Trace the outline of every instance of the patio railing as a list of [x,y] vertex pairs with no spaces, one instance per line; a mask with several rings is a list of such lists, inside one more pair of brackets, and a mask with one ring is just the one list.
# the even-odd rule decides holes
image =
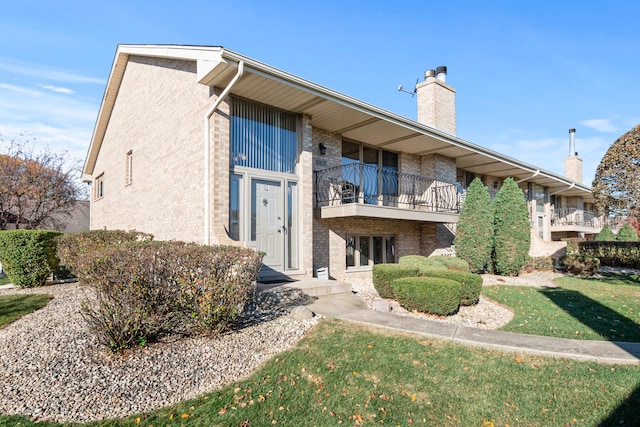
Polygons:
[[606,226],[612,227],[613,225],[612,221],[606,217],[597,215],[591,211],[586,211],[574,208],[560,208],[554,209],[551,221],[551,226],[573,226],[588,227],[596,229]]
[[458,213],[462,202],[463,194],[459,185],[422,176],[403,173],[390,169],[357,163],[344,165],[320,170],[315,172],[316,207],[333,206],[355,203],[437,212]]

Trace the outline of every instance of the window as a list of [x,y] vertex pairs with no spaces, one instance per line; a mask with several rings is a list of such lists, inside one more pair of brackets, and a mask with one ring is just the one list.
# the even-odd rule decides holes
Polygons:
[[241,220],[240,216],[241,210],[241,198],[242,176],[237,174],[230,174],[229,215],[229,237],[235,241],[239,241],[241,237],[240,234],[240,228]]
[[132,160],[133,162],[132,150],[130,150],[126,155],[126,180],[125,178],[126,185],[130,185],[132,182]]
[[362,195],[365,204],[378,204],[381,197],[384,205],[392,205],[398,197],[398,157],[397,153],[371,147],[358,143],[344,140],[342,146],[343,180],[352,184],[357,189],[357,193]]
[[104,195],[104,173],[103,173],[96,178],[94,182],[94,200],[96,200],[101,199]]
[[381,263],[395,263],[395,236],[352,236],[348,235],[345,240],[346,246],[346,267],[349,268],[368,266]]
[[231,166],[242,166],[252,168],[279,172],[294,173],[298,157],[297,116],[271,107],[237,98],[233,98],[231,113],[231,145],[230,150]]

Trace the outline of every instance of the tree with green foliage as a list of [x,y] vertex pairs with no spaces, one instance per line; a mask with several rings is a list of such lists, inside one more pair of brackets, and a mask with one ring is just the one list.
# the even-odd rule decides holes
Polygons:
[[637,241],[639,240],[637,231],[633,227],[630,223],[625,223],[618,233],[615,241]]
[[614,232],[607,226],[605,225],[600,232],[596,236],[594,240],[597,241],[614,241],[616,240],[616,236]]
[[628,221],[640,220],[640,124],[634,128],[617,139],[609,148],[603,157],[597,169],[592,185],[592,190],[596,207],[606,214],[618,218],[623,218]]
[[493,215],[489,193],[479,178],[475,178],[468,188],[457,225],[454,243],[457,256],[467,261],[472,272],[484,271],[491,258],[493,247]]
[[495,272],[501,275],[517,275],[526,262],[530,246],[530,228],[528,208],[523,192],[512,178],[507,178],[493,201],[494,247],[493,259]]

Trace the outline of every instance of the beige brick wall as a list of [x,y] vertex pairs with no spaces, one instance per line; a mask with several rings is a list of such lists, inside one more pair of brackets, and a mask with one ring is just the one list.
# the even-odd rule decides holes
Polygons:
[[572,157],[565,158],[564,161],[565,176],[568,178],[580,183],[582,183],[583,179],[583,162],[581,158],[577,156],[570,156]]
[[418,122],[422,123],[453,135],[457,134],[456,133],[455,89],[443,82],[435,78],[431,77],[416,86],[417,93],[418,115]]
[[[154,234],[158,239],[203,240],[203,150],[202,121],[207,107],[213,100],[208,87],[197,84],[195,62],[138,57],[131,57],[124,74],[119,92],[96,164],[93,179],[104,172],[104,198],[92,202],[91,229],[136,229]],[[132,183],[125,185],[126,155],[131,149],[133,158]]]
[[371,277],[371,268],[359,271],[346,271],[346,248],[345,239],[347,235],[362,235],[395,236],[396,242],[396,258],[408,255],[420,253],[422,236],[419,223],[369,218],[338,218],[336,219],[315,220],[313,238],[314,248],[314,270],[320,267],[329,267],[329,275],[335,279],[348,281],[360,277]]

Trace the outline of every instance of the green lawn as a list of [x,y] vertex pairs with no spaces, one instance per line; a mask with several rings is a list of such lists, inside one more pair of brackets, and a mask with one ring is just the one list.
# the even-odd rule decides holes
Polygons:
[[0,278],[0,285],[2,285],[6,284],[11,283],[11,280],[7,277],[3,277],[5,278]]
[[45,306],[53,298],[49,295],[41,294],[15,294],[13,295],[8,295],[0,296],[0,328],[18,319],[23,316],[41,308]]
[[[640,366],[614,366],[494,351],[396,333],[381,329],[374,329],[334,320],[323,320],[294,348],[269,361],[247,379],[195,400],[150,413],[135,415],[125,419],[88,424],[94,426],[262,426],[275,425],[298,426],[370,425],[483,426],[573,426],[618,425],[622,419],[629,425],[640,418]],[[0,426],[36,426],[21,417],[0,417]],[[41,422],[37,426],[54,426],[58,424]]]
[[501,330],[521,333],[578,339],[640,342],[640,277],[636,275],[611,274],[602,279],[584,279],[572,277],[564,277],[556,279],[557,288],[544,288],[505,286],[505,285],[483,287],[483,295],[514,310],[515,318]]

